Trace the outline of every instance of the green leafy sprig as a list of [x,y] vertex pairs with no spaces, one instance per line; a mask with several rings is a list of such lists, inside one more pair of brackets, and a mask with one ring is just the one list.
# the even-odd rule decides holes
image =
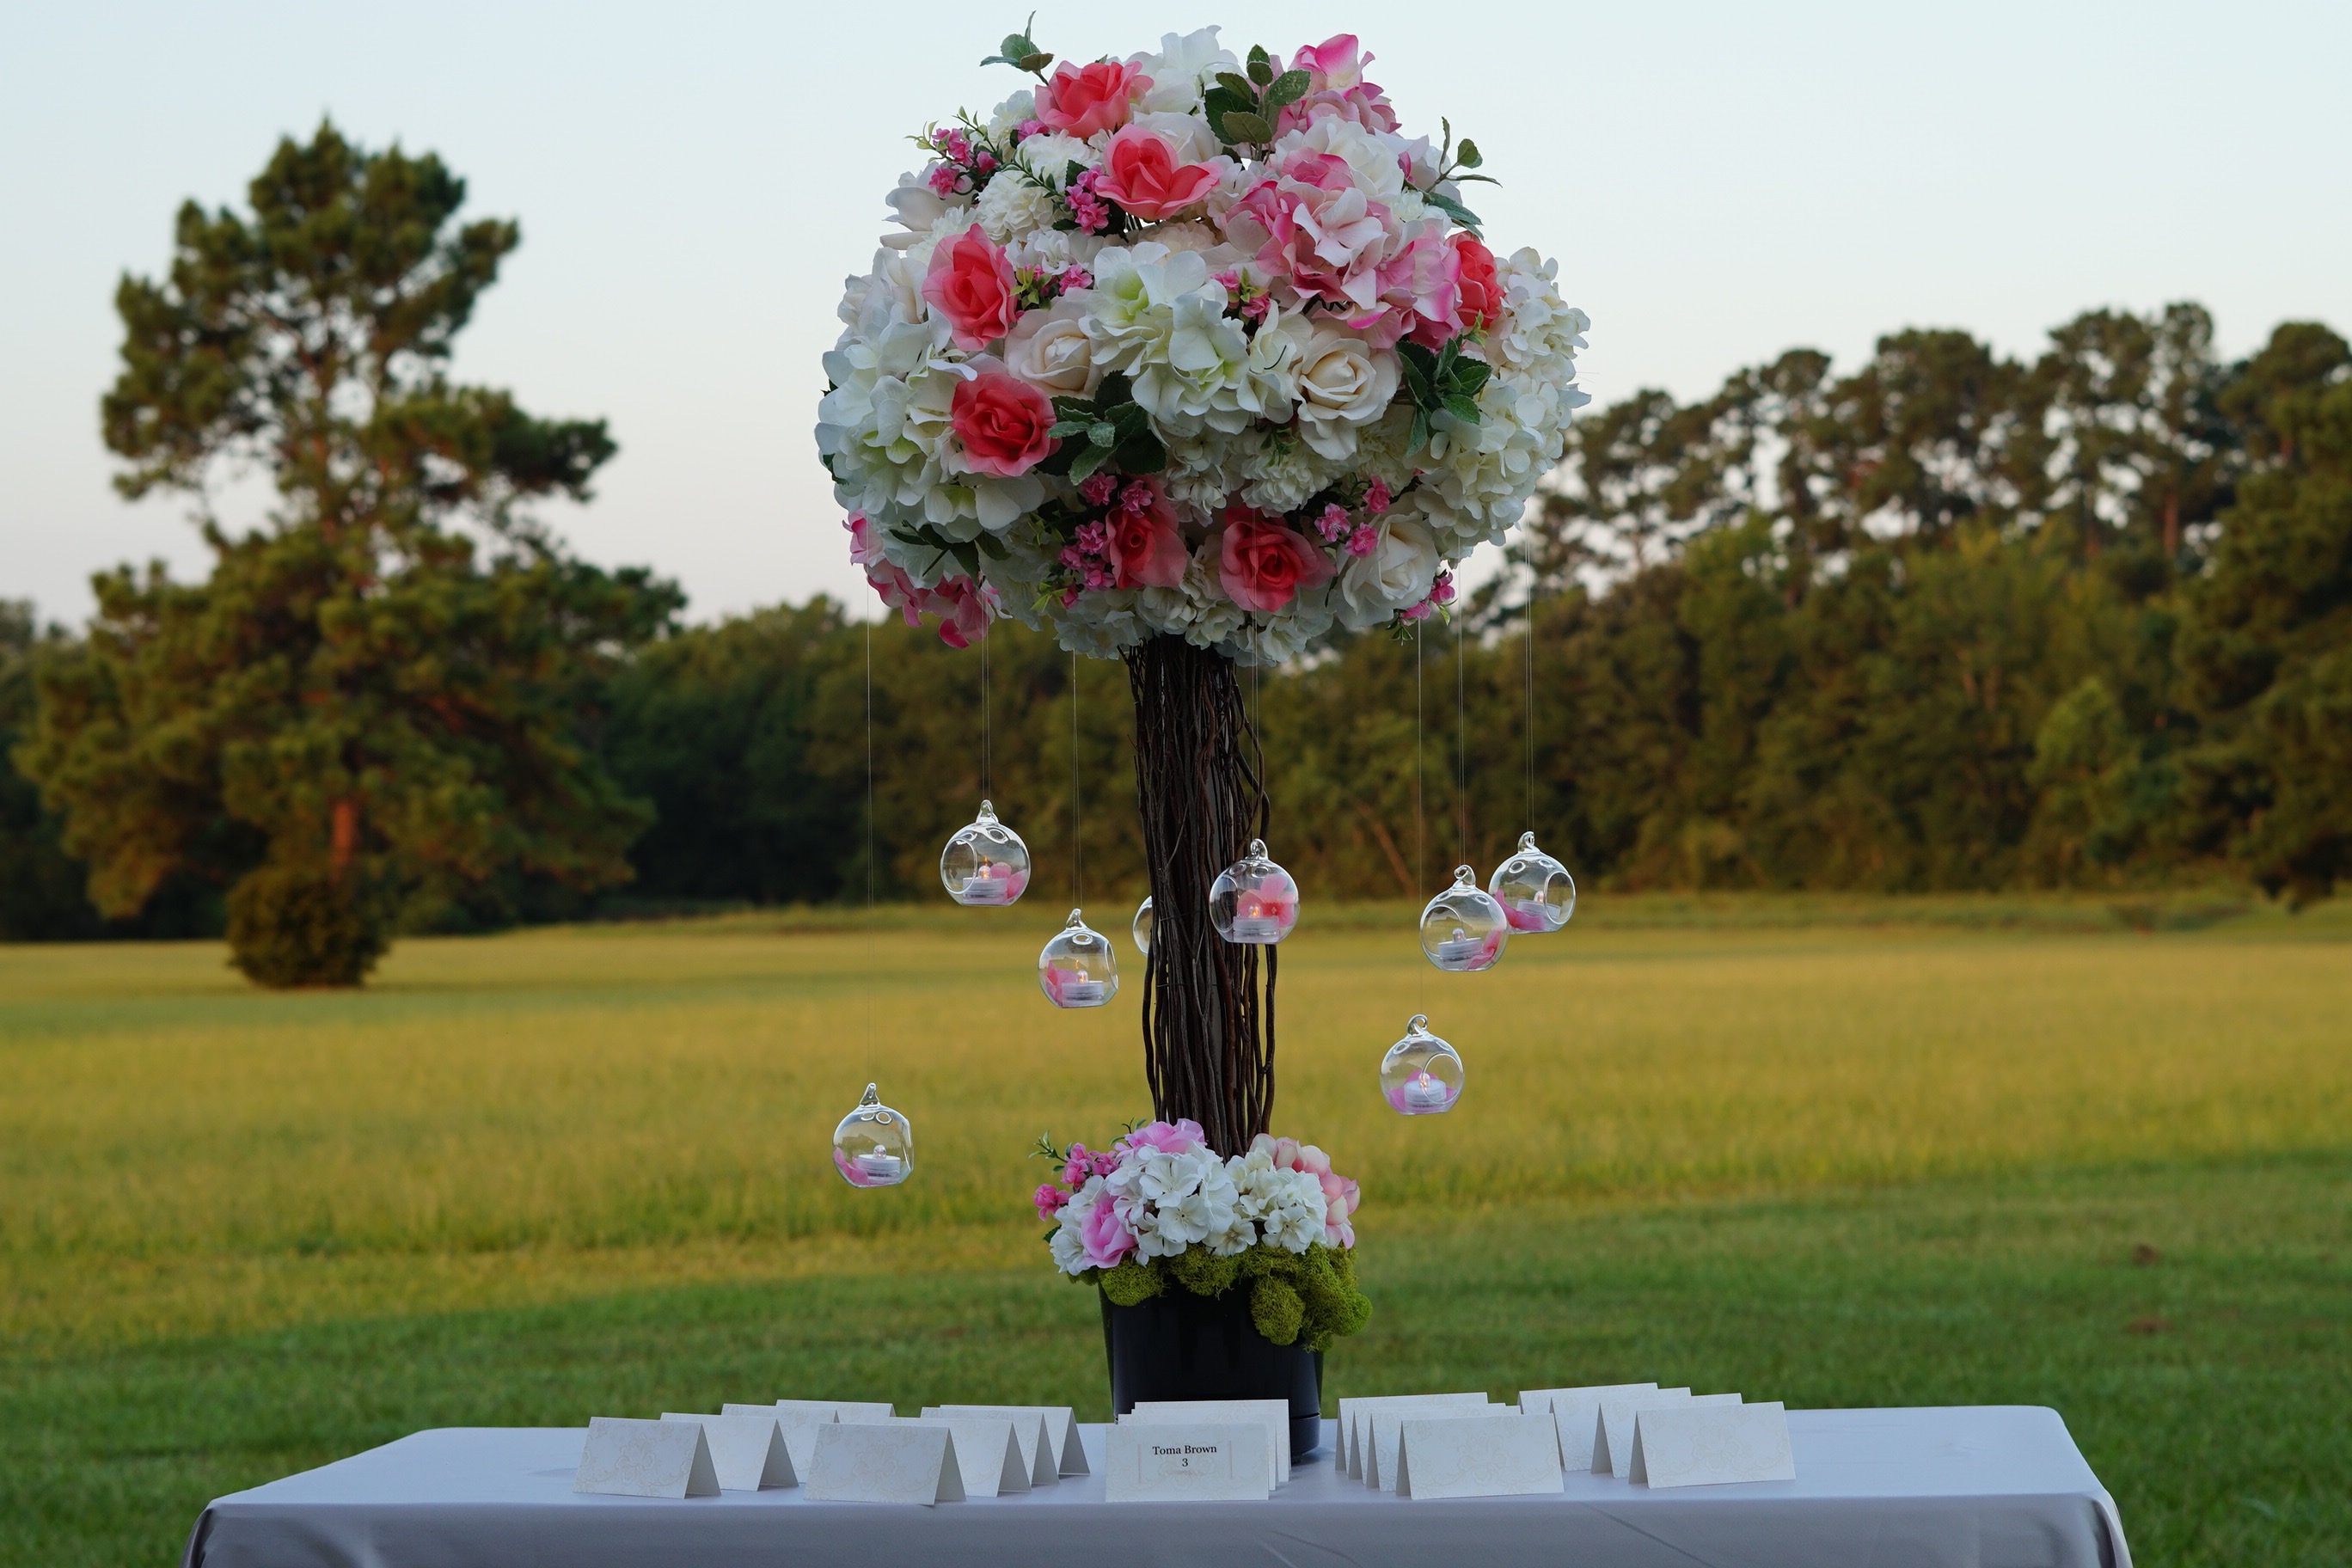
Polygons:
[[1033,11],[1020,32],[1005,36],[1000,46],[1000,53],[982,58],[982,65],[1003,63],[1043,78],[1045,68],[1053,62],[1055,56],[1038,49],[1029,35],[1036,14]]
[[1129,378],[1115,372],[1105,376],[1093,399],[1058,395],[1052,400],[1058,419],[1047,435],[1066,444],[1041,465],[1047,472],[1062,474],[1074,483],[1082,481],[1108,464],[1129,475],[1154,474],[1166,468],[1167,449],[1150,426],[1148,411],[1134,400]]
[[1245,75],[1228,71],[1218,73],[1217,85],[1204,93],[1203,109],[1211,130],[1226,147],[1270,144],[1275,138],[1274,127],[1280,109],[1305,97],[1312,82],[1307,70],[1276,71],[1272,58],[1262,47],[1254,46],[1249,52]]
[[1441,414],[1463,424],[1476,425],[1482,421],[1475,397],[1490,377],[1492,368],[1486,362],[1461,354],[1464,337],[1458,335],[1435,353],[1409,340],[1397,343],[1403,386],[1417,406],[1407,452],[1421,450],[1430,439],[1433,416]]
[[1440,120],[1444,140],[1440,151],[1439,172],[1428,189],[1422,193],[1424,200],[1444,213],[1462,227],[1481,237],[1481,220],[1457,199],[1442,195],[1436,187],[1447,183],[1474,182],[1497,184],[1492,177],[1472,172],[1483,166],[1483,157],[1474,141],[1466,137],[1455,147],[1449,121]]
[[930,547],[940,552],[921,575],[929,575],[943,559],[952,559],[961,567],[965,575],[977,582],[982,574],[981,555],[998,562],[1009,558],[1009,549],[1000,539],[984,529],[971,541],[952,541],[930,524],[892,529],[892,536],[906,543]]

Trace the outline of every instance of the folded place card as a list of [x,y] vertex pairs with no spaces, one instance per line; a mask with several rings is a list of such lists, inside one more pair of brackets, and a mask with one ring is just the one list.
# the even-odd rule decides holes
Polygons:
[[921,1504],[965,1500],[960,1470],[952,1453],[950,1432],[944,1426],[836,1423],[819,1429],[814,1464],[803,1482],[803,1495],[814,1500]]
[[1192,1500],[1202,1501],[1265,1500],[1271,1494],[1272,1451],[1265,1426],[1256,1423],[1185,1424],[1129,1421],[1115,1425],[1108,1429],[1105,1471],[1106,1500],[1112,1502]]
[[1561,1492],[1564,1489],[1554,1424],[1549,1413],[1512,1414],[1453,1417],[1408,1416],[1399,1423],[1395,1490],[1400,1497],[1413,1499],[1484,1497]]
[[925,1409],[924,1415],[977,1415],[1015,1418],[1025,1415],[1041,1415],[1052,1452],[1054,1470],[1057,1476],[1087,1475],[1088,1468],[1084,1448],[1079,1437],[1073,1407],[1059,1406],[991,1405],[947,1405]]
[[1397,1444],[1401,1423],[1407,1419],[1441,1420],[1466,1419],[1517,1412],[1516,1407],[1486,1403],[1476,1405],[1463,1405],[1400,1409],[1376,1407],[1360,1417],[1368,1426],[1365,1484],[1383,1491],[1396,1490]]
[[772,1405],[729,1403],[722,1405],[722,1414],[730,1416],[751,1415],[769,1416],[777,1423],[795,1475],[804,1478],[813,1465],[816,1433],[821,1426],[834,1424],[830,1414],[821,1417]]
[[702,1426],[697,1423],[597,1416],[591,1421],[572,1489],[579,1493],[677,1499],[717,1496],[720,1489]]
[[1203,1423],[1252,1420],[1266,1426],[1275,1460],[1272,1476],[1275,1485],[1287,1484],[1291,1469],[1289,1402],[1286,1399],[1218,1400],[1178,1402],[1138,1401],[1130,1415],[1118,1418]]
[[730,1491],[795,1487],[798,1479],[776,1415],[764,1407],[755,1407],[760,1414],[727,1414],[717,1415],[665,1412],[661,1417],[664,1422],[697,1422],[702,1426],[719,1488]]
[[1598,1406],[1603,1399],[1626,1397],[1657,1391],[1657,1384],[1644,1383],[1525,1391],[1520,1395],[1521,1409],[1529,1413],[1549,1410],[1553,1415],[1559,1441],[1564,1469],[1591,1470]]
[[1442,1407],[1466,1404],[1482,1409],[1489,1403],[1485,1393],[1349,1397],[1339,1400],[1339,1452],[1338,1460],[1350,1479],[1362,1479],[1364,1475],[1364,1456],[1359,1442],[1361,1428],[1360,1415],[1377,1405],[1407,1407]]
[[992,1496],[1031,1490],[1030,1468],[1014,1434],[1014,1423],[1006,1417],[892,1417],[894,1424],[940,1426],[948,1430],[966,1498]]
[[1636,1412],[1629,1479],[1634,1483],[1655,1488],[1795,1479],[1795,1468],[1784,1406],[1778,1402],[1751,1405],[1713,1405],[1694,1401],[1690,1405]]
[[895,1414],[894,1405],[882,1402],[851,1402],[790,1399],[779,1399],[773,1403],[781,1416],[787,1421],[815,1419],[823,1421],[869,1420],[887,1419]]
[[[1016,1414],[1004,1418],[1010,1421],[1031,1486],[1041,1486],[1057,1481],[1058,1474],[1052,1441],[1047,1432],[1047,1425],[1043,1414],[1022,1415]],[[922,1414],[925,1418],[940,1417],[945,1407],[924,1407]]]
[[1592,1472],[1610,1474],[1620,1479],[1629,1479],[1634,1419],[1638,1413],[1654,1408],[1678,1407],[1690,1405],[1739,1405],[1741,1396],[1735,1393],[1693,1396],[1686,1388],[1661,1390],[1654,1394],[1637,1395],[1625,1401],[1603,1400],[1595,1425]]

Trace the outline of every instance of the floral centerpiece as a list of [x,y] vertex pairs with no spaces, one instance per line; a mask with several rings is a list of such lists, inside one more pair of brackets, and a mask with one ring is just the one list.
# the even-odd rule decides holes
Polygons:
[[1104,658],[1166,635],[1244,663],[1280,663],[1333,627],[1406,629],[1452,601],[1454,566],[1481,541],[1499,542],[1561,451],[1586,317],[1560,298],[1554,264],[1530,248],[1496,255],[1463,195],[1483,161],[1473,142],[1406,135],[1353,37],[1342,35],[1280,59],[1257,47],[1238,58],[1210,27],[1125,58],[1059,66],[1020,34],[995,58],[1036,75],[983,118],[962,113],[917,138],[926,161],[888,195],[896,224],[866,274],[848,279],[815,436],[869,583],[911,623],[929,613],[961,647],[1001,614],[1055,627],[1064,647]]
[[1372,1308],[1354,1284],[1352,1217],[1360,1197],[1357,1183],[1334,1173],[1327,1154],[1313,1145],[1260,1133],[1244,1153],[1223,1158],[1210,1148],[1198,1123],[1183,1120],[1139,1124],[1098,1152],[1076,1142],[1063,1149],[1042,1138],[1036,1152],[1057,1164],[1059,1179],[1038,1185],[1034,1197],[1055,1265],[1073,1279],[1099,1286],[1107,1301],[1130,1307],[1174,1288],[1212,1298],[1247,1283],[1252,1321],[1268,1342],[1314,1352],[1365,1326]]

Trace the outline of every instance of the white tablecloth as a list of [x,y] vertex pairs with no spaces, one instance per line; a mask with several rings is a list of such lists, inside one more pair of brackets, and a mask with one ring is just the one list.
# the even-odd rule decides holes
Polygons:
[[2023,1406],[1789,1412],[1797,1480],[1655,1491],[1603,1477],[1570,1473],[1564,1495],[1418,1501],[1373,1492],[1337,1473],[1328,1457],[1295,1467],[1293,1480],[1265,1503],[1108,1505],[1102,1500],[1103,1427],[1080,1428],[1096,1473],[1017,1495],[925,1508],[811,1502],[796,1489],[677,1501],[579,1496],[570,1491],[583,1428],[436,1429],[212,1503],[194,1529],[184,1568],[1035,1568],[1039,1563],[1107,1561],[1129,1568],[1204,1564],[1218,1568],[1539,1563],[1550,1568],[2130,1568],[2116,1510],[2053,1410]]

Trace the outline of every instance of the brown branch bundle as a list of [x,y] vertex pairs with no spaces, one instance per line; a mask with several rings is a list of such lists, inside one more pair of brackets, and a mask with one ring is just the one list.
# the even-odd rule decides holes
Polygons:
[[1125,654],[1136,707],[1134,758],[1154,917],[1141,1014],[1147,1072],[1156,1114],[1166,1121],[1188,1116],[1200,1123],[1213,1149],[1237,1153],[1268,1125],[1274,1096],[1276,948],[1228,943],[1217,935],[1209,918],[1210,890],[1217,876],[1265,831],[1268,818],[1263,757],[1231,662],[1221,655],[1162,635]]

